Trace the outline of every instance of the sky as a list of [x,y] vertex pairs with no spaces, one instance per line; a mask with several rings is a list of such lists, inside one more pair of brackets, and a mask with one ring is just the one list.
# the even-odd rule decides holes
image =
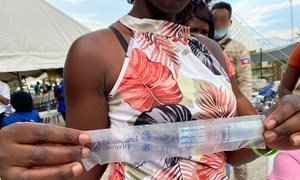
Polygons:
[[[259,38],[263,37],[266,38],[277,37],[289,40],[291,39],[291,24],[289,0],[224,0],[232,5],[234,13],[246,28],[254,37]],[[128,0],[47,0],[49,3],[93,30],[104,28],[108,26],[119,18],[128,13],[132,6],[126,2]],[[300,31],[300,0],[293,0],[294,8],[294,26],[295,34]],[[251,28],[255,29],[258,33],[254,32]],[[219,1],[215,0],[213,3]]]

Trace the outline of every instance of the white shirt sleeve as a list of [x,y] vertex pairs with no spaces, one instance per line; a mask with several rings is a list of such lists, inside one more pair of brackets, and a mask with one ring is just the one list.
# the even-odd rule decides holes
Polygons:
[[10,89],[8,85],[9,84],[3,83],[1,83],[0,94],[0,95],[9,100],[10,100]]

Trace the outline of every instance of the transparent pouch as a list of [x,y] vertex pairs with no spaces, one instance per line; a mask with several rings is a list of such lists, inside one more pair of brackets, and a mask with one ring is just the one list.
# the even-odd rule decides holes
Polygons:
[[135,126],[124,128],[106,129],[91,131],[87,132],[91,136],[91,141],[88,146],[91,150],[90,155],[82,160],[86,169],[89,170],[98,164],[105,164],[115,162],[126,162],[130,163],[142,161],[153,160],[175,157],[188,157],[201,154],[210,154],[223,151],[234,151],[243,148],[250,148],[255,146],[259,149],[265,149],[265,143],[262,136],[264,129],[262,124],[266,116],[256,115],[254,116],[246,116],[240,117],[190,121],[158,124]]

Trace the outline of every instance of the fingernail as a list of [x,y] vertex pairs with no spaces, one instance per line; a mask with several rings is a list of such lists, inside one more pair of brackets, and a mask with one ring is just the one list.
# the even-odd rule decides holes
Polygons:
[[295,136],[291,139],[293,139],[295,146],[299,146],[300,144],[300,136]]
[[275,128],[276,124],[276,121],[272,119],[270,120],[266,123],[266,127],[267,129],[271,129]]
[[84,158],[88,156],[90,152],[90,149],[84,147],[82,150],[82,158]]
[[277,134],[274,132],[267,131],[265,134],[265,138],[266,138],[268,142],[272,142],[273,141],[277,138]]
[[76,164],[76,165],[72,167],[72,171],[74,175],[74,176],[78,176],[83,172],[83,168],[82,168],[81,164]]
[[79,137],[79,141],[82,145],[86,145],[90,140],[90,138],[88,134],[80,134]]

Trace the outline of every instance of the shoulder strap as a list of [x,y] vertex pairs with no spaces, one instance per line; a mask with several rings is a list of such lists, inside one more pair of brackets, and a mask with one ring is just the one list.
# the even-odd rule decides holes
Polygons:
[[223,50],[225,49],[226,45],[227,45],[233,40],[230,38],[228,38],[224,41],[226,42],[224,42],[221,44],[220,44]]
[[110,25],[109,29],[114,32],[114,33],[118,39],[122,46],[125,52],[126,53],[127,53],[128,47],[129,46],[127,42],[123,36],[120,32],[121,31],[118,31],[115,27],[111,26]]

